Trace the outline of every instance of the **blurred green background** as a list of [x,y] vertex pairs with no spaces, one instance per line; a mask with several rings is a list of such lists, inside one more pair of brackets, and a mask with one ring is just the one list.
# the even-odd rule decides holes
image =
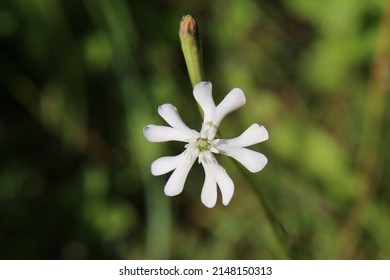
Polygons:
[[[275,0],[156,1],[114,0],[1,0],[0,8],[0,259],[375,259],[390,259],[390,192],[389,188],[390,142],[389,126],[390,36],[390,3],[383,0]],[[184,14],[192,14],[197,20],[202,38],[206,78],[213,83],[215,101],[219,102],[232,87],[241,87],[247,96],[247,104],[224,120],[220,129],[226,138],[238,135],[253,123],[263,124],[270,132],[270,140],[253,147],[268,156],[269,162],[262,172],[251,175],[240,173],[230,159],[218,156],[235,183],[236,192],[229,206],[224,207],[219,199],[216,208],[208,209],[199,202],[204,178],[203,170],[197,163],[191,171],[182,194],[172,198],[164,196],[163,187],[169,175],[157,177],[150,175],[150,164],[157,157],[176,154],[183,150],[183,143],[150,143],[143,138],[142,127],[150,123],[165,124],[157,113],[157,107],[165,102],[174,104],[187,124],[199,130],[201,120],[192,92],[178,37],[179,21]],[[255,189],[242,175],[249,175],[256,184]]]

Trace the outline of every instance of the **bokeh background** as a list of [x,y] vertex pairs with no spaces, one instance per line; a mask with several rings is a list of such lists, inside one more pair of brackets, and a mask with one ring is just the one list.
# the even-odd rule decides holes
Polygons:
[[[390,3],[384,0],[274,0],[156,1],[114,0],[2,0],[0,4],[0,259],[364,259],[390,259],[390,155],[389,112],[390,50]],[[270,132],[270,140],[253,147],[268,156],[269,162],[264,170],[256,174],[242,173],[226,156],[218,158],[235,182],[236,192],[229,206],[224,207],[219,199],[216,208],[208,209],[199,202],[204,178],[203,170],[197,163],[191,171],[182,195],[171,198],[164,196],[163,188],[168,176],[152,177],[149,164],[157,157],[176,154],[183,150],[183,143],[150,143],[143,138],[142,127],[150,123],[165,124],[157,113],[157,107],[165,102],[174,104],[190,127],[199,129],[201,120],[192,92],[178,37],[179,21],[184,14],[192,14],[198,23],[202,40],[206,78],[213,83],[214,97],[218,103],[232,87],[241,87],[247,96],[247,104],[224,120],[220,129],[226,138],[238,135],[253,123],[263,124]]]

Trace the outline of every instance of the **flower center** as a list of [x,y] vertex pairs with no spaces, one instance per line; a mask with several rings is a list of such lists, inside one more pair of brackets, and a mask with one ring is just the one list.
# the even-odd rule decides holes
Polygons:
[[207,140],[209,139],[199,138],[198,137],[196,144],[197,149],[200,151],[205,151],[210,149],[211,147],[211,145],[209,141]]

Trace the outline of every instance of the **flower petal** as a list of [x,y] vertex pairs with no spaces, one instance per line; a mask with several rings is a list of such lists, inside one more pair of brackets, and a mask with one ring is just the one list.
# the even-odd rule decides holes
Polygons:
[[159,115],[172,127],[187,133],[189,134],[193,133],[193,130],[188,127],[183,121],[178,113],[177,109],[171,104],[164,104],[160,106],[159,105],[158,111]]
[[155,176],[157,176],[165,174],[177,168],[185,159],[185,152],[183,152],[183,153],[176,156],[168,156],[159,158],[154,161],[151,166],[151,173]]
[[214,115],[216,107],[212,96],[212,86],[211,82],[199,82],[201,83],[196,84],[193,91],[194,96],[197,102],[198,102],[202,109],[204,114],[204,122],[211,121]]
[[215,159],[214,163],[210,163],[202,162],[202,164],[205,170],[205,172],[208,168],[211,172],[218,185],[222,195],[222,202],[225,206],[228,205],[234,193],[234,184],[233,182],[226,172],[226,171]]
[[258,172],[264,168],[268,161],[268,159],[262,154],[261,153],[244,148],[237,147],[224,151],[220,151],[221,153],[229,156],[233,158],[238,161],[251,172],[254,173]]
[[151,142],[157,142],[176,141],[187,142],[191,139],[191,135],[180,130],[175,128],[165,126],[153,125],[148,125],[143,128],[143,132],[146,139]]
[[205,179],[201,194],[201,200],[204,205],[209,208],[210,208],[214,207],[217,201],[217,183],[212,172],[210,168],[206,168],[206,167],[207,166],[203,165],[205,173]]
[[174,171],[168,180],[166,184],[164,189],[165,195],[169,196],[173,196],[177,195],[181,193],[184,187],[185,181],[192,166],[196,158],[195,156],[186,156],[188,155],[183,153],[178,166]]
[[264,141],[268,139],[269,137],[268,131],[266,130],[264,126],[261,126],[257,124],[253,124],[239,136],[235,138],[229,139],[221,139],[217,142],[215,143],[215,147],[219,150],[226,150],[230,148],[231,147],[245,147],[253,145]]
[[217,107],[216,110],[214,117],[212,121],[213,122],[215,126],[219,126],[223,118],[228,114],[244,105],[246,103],[246,99],[244,94],[242,90],[238,88],[235,88],[230,91]]

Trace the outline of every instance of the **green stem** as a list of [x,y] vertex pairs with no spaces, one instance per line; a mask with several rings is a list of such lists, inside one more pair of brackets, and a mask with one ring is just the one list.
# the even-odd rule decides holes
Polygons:
[[289,259],[289,256],[287,242],[287,232],[282,223],[278,220],[270,206],[268,204],[263,193],[256,183],[253,176],[249,176],[248,172],[244,169],[242,165],[237,162],[238,161],[232,160],[235,166],[241,174],[246,181],[250,184],[255,192],[257,197],[264,212],[267,218],[271,225],[273,232],[277,238],[279,242],[281,248],[280,257],[282,259]]

